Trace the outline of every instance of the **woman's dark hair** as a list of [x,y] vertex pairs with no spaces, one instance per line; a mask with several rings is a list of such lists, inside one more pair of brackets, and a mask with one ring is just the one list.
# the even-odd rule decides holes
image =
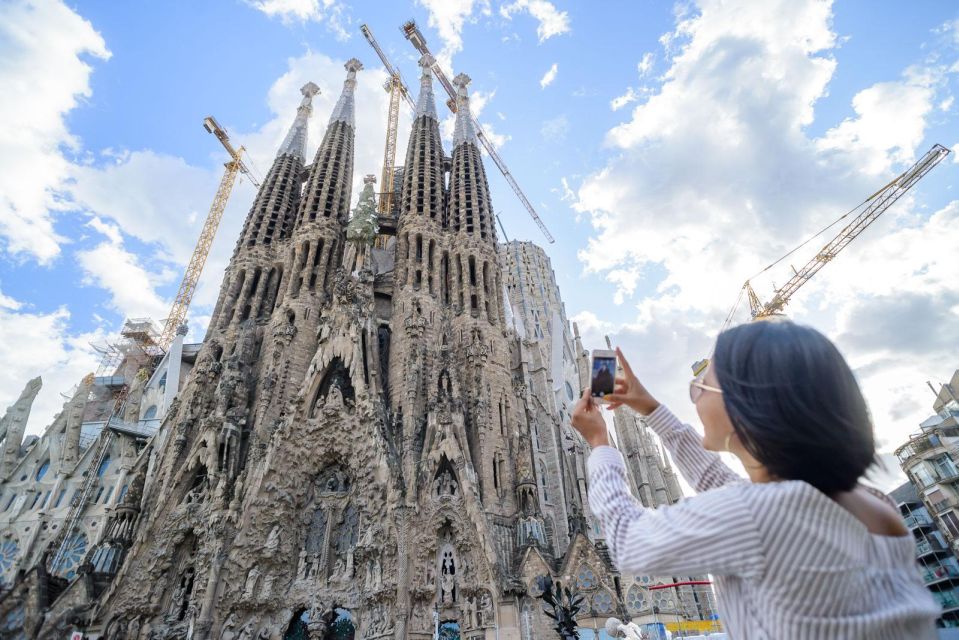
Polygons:
[[875,460],[875,444],[870,417],[863,397],[850,368],[833,343],[816,330],[787,321],[774,320],[748,323],[725,331],[718,336],[712,364],[722,391],[725,406],[737,435],[747,451],[779,479],[805,481],[828,495],[852,489]]

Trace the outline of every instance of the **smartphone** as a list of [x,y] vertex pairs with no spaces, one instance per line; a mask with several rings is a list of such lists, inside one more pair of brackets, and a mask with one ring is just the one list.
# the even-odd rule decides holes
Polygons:
[[597,350],[592,351],[591,384],[591,396],[601,401],[604,396],[613,392],[616,369],[616,352],[609,350]]

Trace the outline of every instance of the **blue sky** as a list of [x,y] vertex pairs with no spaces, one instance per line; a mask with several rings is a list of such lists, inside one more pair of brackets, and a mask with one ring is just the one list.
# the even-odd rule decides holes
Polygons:
[[[404,19],[415,18],[446,69],[472,76],[473,105],[521,185],[557,240],[548,248],[567,307],[592,347],[608,332],[638,359],[652,386],[685,417],[694,417],[683,397],[689,362],[706,353],[743,280],[902,171],[936,141],[953,148],[959,141],[954,96],[959,65],[959,10],[953,2],[780,1],[610,2],[423,0],[409,3],[326,0],[262,0],[191,3],[38,0],[3,3],[0,14],[0,82],[12,88],[0,109],[0,352],[0,405],[15,399],[26,377],[43,374],[45,383],[28,431],[39,432],[63,402],[61,397],[97,360],[88,345],[115,335],[125,316],[165,316],[219,179],[224,153],[200,122],[212,113],[248,150],[262,175],[293,116],[301,83],[312,79],[322,90],[311,126],[311,155],[342,82],[344,60],[356,56],[367,66],[359,77],[356,181],[380,170],[386,109],[382,67],[358,30],[365,21],[415,90],[418,55],[398,30]],[[815,325],[840,344],[864,386],[885,449],[902,440],[929,411],[932,397],[924,381],[944,381],[959,364],[954,337],[959,329],[959,260],[953,255],[959,215],[955,153],[800,294],[789,310],[794,319]],[[192,310],[193,335],[201,335],[253,190],[244,182],[234,192]],[[495,205],[511,238],[544,241],[492,163],[486,163]],[[789,274],[781,270],[755,285],[764,297]],[[400,158],[405,148],[410,114],[401,119]]]

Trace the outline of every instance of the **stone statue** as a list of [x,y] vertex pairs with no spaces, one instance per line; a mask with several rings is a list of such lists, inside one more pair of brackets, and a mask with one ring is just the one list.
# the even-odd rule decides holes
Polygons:
[[259,569],[254,565],[250,570],[247,576],[244,587],[243,598],[249,600],[254,598],[255,594],[256,584],[261,573]]
[[224,623],[221,631],[220,640],[235,640],[237,636],[235,629],[237,621],[235,612],[232,612]]
[[479,627],[484,627],[493,625],[493,603],[489,591],[483,590],[480,595],[477,616],[478,614],[477,625]]
[[274,557],[279,549],[280,545],[280,529],[279,525],[275,525],[271,530],[264,546],[264,550],[268,558],[269,557]]

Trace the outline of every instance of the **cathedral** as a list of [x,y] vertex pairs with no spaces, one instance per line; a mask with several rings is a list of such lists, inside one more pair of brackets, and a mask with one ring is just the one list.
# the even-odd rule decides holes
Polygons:
[[[355,132],[354,93],[360,61],[346,62],[346,80],[311,164],[304,155],[316,84],[303,86],[303,101],[245,220],[202,345],[194,345],[181,374],[182,334],[174,358],[178,378],[155,432],[137,437],[146,397],[156,374],[136,365],[117,370],[124,387],[125,427],[106,420],[90,450],[88,466],[60,464],[58,444],[68,432],[73,404],[47,429],[48,452],[23,442],[4,449],[3,469],[24,469],[0,478],[0,509],[14,483],[39,483],[37,467],[52,456],[60,478],[99,473],[103,455],[124,456],[122,495],[75,502],[71,511],[46,499],[30,517],[45,522],[43,534],[24,532],[25,505],[0,518],[0,541],[31,539],[29,556],[16,551],[4,569],[0,613],[3,637],[63,638],[76,631],[89,638],[299,639],[307,638],[532,640],[557,636],[540,600],[542,575],[573,587],[586,598],[578,617],[582,639],[600,637],[607,617],[669,622],[709,619],[711,604],[692,576],[634,576],[617,573],[587,507],[586,445],[569,425],[570,410],[586,382],[588,355],[566,315],[547,256],[532,243],[498,242],[493,207],[468,101],[469,76],[456,75],[456,121],[449,156],[441,138],[428,57],[424,57],[415,113],[393,212],[377,212],[374,177],[368,176],[351,213]],[[637,500],[650,507],[676,502],[682,494],[669,462],[639,417],[617,409],[613,425]],[[81,534],[88,543],[69,572],[63,571],[64,536]],[[85,390],[72,403],[92,401]]]

